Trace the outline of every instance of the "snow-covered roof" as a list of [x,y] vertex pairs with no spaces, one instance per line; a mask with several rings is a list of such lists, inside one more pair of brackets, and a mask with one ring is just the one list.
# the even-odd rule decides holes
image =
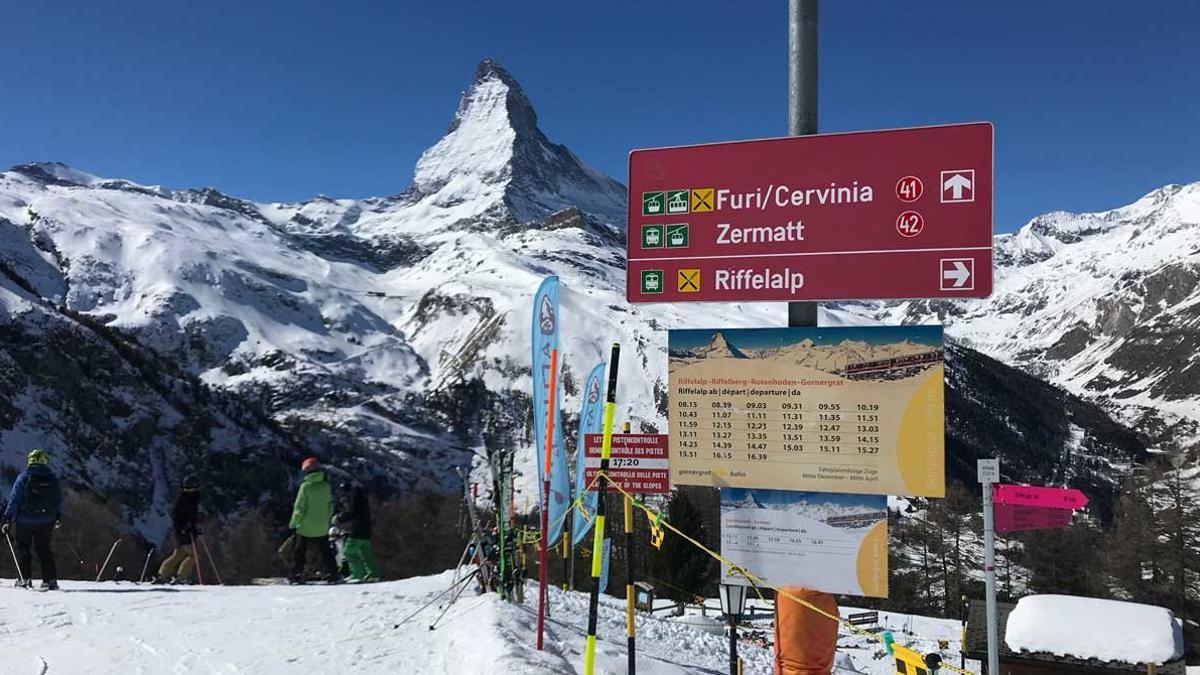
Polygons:
[[1004,635],[1005,642],[1011,650],[1050,653],[1059,656],[1140,664],[1145,663],[1164,664],[1180,656],[1183,650],[1181,626],[1169,610],[1159,607],[1128,602],[1061,595],[1033,595],[1021,599],[1009,615]]

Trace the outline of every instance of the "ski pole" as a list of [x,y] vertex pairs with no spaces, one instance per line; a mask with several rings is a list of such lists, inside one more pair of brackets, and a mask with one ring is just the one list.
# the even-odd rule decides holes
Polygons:
[[218,585],[223,585],[222,579],[206,541],[201,536],[197,536],[207,557],[218,582]]
[[452,579],[452,585],[457,585],[458,575],[462,567],[466,564],[468,557],[468,553],[471,549],[473,539],[469,538],[467,543],[457,565],[456,565]]
[[5,532],[5,537],[17,571],[18,579],[23,587],[24,585],[24,577],[14,548],[11,540],[7,532]]
[[109,553],[100,569],[95,581],[100,582],[115,550],[121,541],[121,536],[114,543],[110,549]]
[[445,615],[469,585],[463,585],[457,590],[446,605],[432,623],[428,627],[429,630],[435,630],[437,624]]
[[146,556],[141,575],[139,579],[139,583],[144,582],[150,560],[155,550],[155,546],[151,546]]
[[202,570],[202,562],[197,554],[196,542],[196,538],[195,534],[190,534],[192,553],[192,557],[195,563],[196,572],[199,585],[204,585]]
[[427,608],[434,604],[444,596],[458,589],[465,588],[467,582],[475,578],[478,572],[474,570],[452,585],[435,596],[428,602],[393,626],[394,629],[398,629]]
[[68,548],[76,559],[81,568],[86,569],[86,565],[82,557],[78,553],[75,548],[70,542],[65,539],[61,540],[66,544]]

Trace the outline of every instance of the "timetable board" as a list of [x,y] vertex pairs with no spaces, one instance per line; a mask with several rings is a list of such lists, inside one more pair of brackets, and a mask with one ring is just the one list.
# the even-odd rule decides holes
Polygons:
[[943,347],[941,326],[904,327],[775,328],[674,330],[669,332],[669,463],[672,484],[867,494],[890,494],[944,497],[944,462]]
[[[829,593],[884,597],[888,594],[887,531],[887,497],[882,495],[853,495],[807,492],[727,488],[720,490],[721,528],[721,555],[737,567],[754,571],[759,578],[775,586],[798,586]],[[749,579],[727,568],[727,582],[747,584]]]

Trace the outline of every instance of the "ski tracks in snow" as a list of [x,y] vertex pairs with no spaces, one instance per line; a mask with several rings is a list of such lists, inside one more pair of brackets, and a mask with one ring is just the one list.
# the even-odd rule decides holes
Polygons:
[[[487,675],[581,675],[589,596],[549,588],[551,615],[546,624],[545,651],[535,650],[537,585],[528,582],[525,606],[502,602],[495,594],[477,595],[470,587],[447,609],[448,596],[438,598],[454,581],[452,572],[364,586],[249,586],[171,587],[67,581],[63,593],[0,592],[0,653],[5,654],[3,675],[86,675],[116,673],[163,673],[223,675],[284,672],[291,674],[424,672]],[[647,675],[720,674],[727,670],[727,637],[705,633],[671,618],[638,616],[638,672]],[[596,661],[598,675],[624,674],[626,662],[623,600],[601,596]],[[739,648],[748,674],[771,672],[769,650],[743,642]],[[889,662],[873,658],[866,646],[845,648],[863,672],[884,673]],[[926,619],[918,632],[928,638],[957,637],[957,623]],[[25,653],[24,659],[12,659],[7,655]]]

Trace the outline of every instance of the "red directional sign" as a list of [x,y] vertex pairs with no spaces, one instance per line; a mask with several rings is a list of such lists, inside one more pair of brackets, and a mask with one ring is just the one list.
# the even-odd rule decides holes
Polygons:
[[[667,494],[669,490],[668,434],[613,434],[609,468],[609,475],[626,491],[643,494]],[[586,434],[585,439],[585,485],[591,485],[599,468],[603,434]]]
[[994,526],[996,531],[1000,533],[1041,529],[1058,529],[1067,527],[1072,519],[1073,511],[1069,509],[1001,504],[995,504],[994,509]]
[[990,122],[857,133],[831,134],[633,151],[630,155],[627,297],[631,302],[750,301],[987,297],[992,291],[992,198],[993,132]]
[[1003,484],[995,484],[993,494],[995,503],[1009,505],[1032,506],[1056,509],[1080,509],[1086,506],[1088,502],[1087,497],[1077,489],[1065,488],[1023,486]]

